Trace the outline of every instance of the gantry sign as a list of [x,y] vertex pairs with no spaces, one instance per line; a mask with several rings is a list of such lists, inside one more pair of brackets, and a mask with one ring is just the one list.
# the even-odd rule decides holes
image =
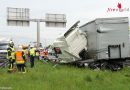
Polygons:
[[29,26],[30,21],[29,20],[29,9],[25,8],[7,8],[7,22],[9,26]]
[[30,24],[30,22],[37,22],[37,48],[39,48],[40,42],[40,22],[45,22],[47,28],[48,27],[66,27],[66,21],[67,23],[66,16],[65,14],[46,14],[45,19],[31,19],[30,16],[30,10],[27,8],[14,8],[8,7],[7,10],[7,22],[8,26],[24,26],[22,27],[29,26]]

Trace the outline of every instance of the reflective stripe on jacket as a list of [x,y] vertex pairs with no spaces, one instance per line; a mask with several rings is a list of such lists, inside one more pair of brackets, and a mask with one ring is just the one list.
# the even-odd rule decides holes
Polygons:
[[16,64],[24,64],[24,62],[25,62],[23,58],[23,54],[22,51],[17,51],[16,54]]
[[12,47],[11,46],[8,50],[9,53],[10,51],[10,56],[9,54],[8,58],[15,59],[15,49]]
[[11,55],[12,59],[15,59],[15,49],[14,48],[10,48],[12,49]]

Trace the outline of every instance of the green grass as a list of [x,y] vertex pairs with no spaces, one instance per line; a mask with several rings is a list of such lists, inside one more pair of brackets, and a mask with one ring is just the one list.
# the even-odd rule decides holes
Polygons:
[[122,70],[117,72],[105,71],[98,71],[90,70],[86,68],[79,68],[67,66],[59,65],[55,67],[54,68],[52,64],[46,64],[42,62],[37,62],[36,60],[35,65],[35,67],[34,68],[30,68],[28,62],[28,72],[25,74],[14,72],[16,73],[7,73],[7,69],[0,69],[0,90],[3,88],[1,87],[11,87],[12,90],[130,90],[130,77],[125,75],[129,75],[130,73],[130,68],[125,68]]

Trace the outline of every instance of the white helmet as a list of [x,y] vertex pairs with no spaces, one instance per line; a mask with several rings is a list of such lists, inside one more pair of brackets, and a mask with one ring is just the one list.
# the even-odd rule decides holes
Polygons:
[[30,45],[30,47],[33,47],[33,45]]
[[14,44],[12,40],[9,42],[10,47],[11,46],[14,46]]
[[19,52],[20,51],[22,51],[22,46],[20,44],[18,47]]
[[18,48],[22,49],[22,46],[20,44]]

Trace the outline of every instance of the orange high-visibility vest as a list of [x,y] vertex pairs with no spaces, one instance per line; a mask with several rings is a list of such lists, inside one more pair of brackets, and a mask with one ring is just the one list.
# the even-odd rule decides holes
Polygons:
[[17,51],[16,54],[16,64],[24,64],[24,60],[22,56],[22,51]]

